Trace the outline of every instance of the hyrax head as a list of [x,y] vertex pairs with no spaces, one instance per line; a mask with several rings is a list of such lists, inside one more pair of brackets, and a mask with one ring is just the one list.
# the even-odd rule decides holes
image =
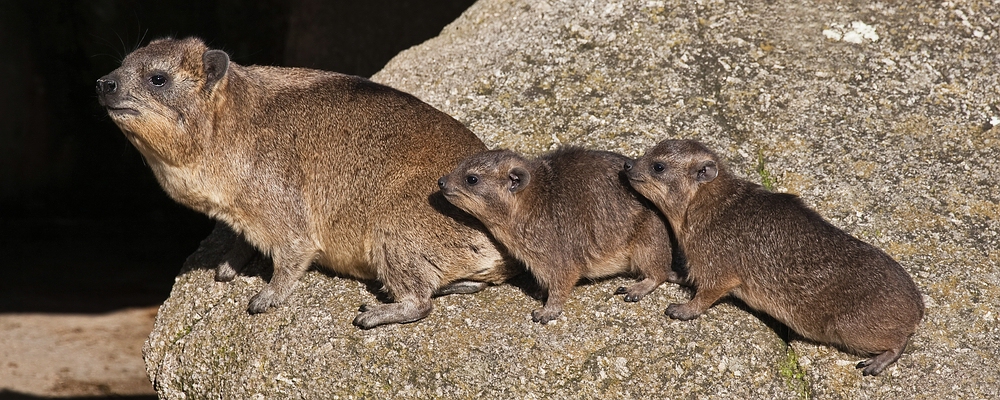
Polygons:
[[515,153],[507,150],[490,150],[473,155],[463,160],[451,173],[440,178],[438,183],[445,198],[453,204],[486,223],[503,221],[510,216],[516,204],[516,196],[528,186],[531,179],[529,161]]
[[166,39],[156,40],[126,56],[119,68],[96,81],[96,89],[99,103],[105,107],[110,117],[144,156],[152,161],[178,166],[192,162],[212,133],[214,112],[221,96],[219,88],[224,85],[229,67],[229,57],[224,51],[208,49],[199,39],[190,38],[182,40]]
[[625,163],[624,168],[631,184],[638,192],[664,210],[668,209],[681,210],[686,207],[700,187],[713,181],[719,174],[720,163],[718,156],[699,142],[692,140],[664,140],[648,151],[640,158]]

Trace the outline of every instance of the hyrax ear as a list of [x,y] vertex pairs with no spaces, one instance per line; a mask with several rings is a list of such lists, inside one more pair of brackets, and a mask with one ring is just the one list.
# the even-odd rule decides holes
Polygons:
[[509,189],[512,193],[516,193],[522,190],[527,186],[530,181],[530,173],[524,168],[519,166],[515,166],[510,170],[509,174],[510,184]]
[[696,167],[695,180],[700,183],[706,183],[710,182],[715,179],[718,175],[718,168],[716,162],[712,160],[707,160],[699,163]]
[[212,88],[227,73],[230,60],[228,54],[220,50],[207,50],[203,55],[203,63],[206,80],[205,89]]

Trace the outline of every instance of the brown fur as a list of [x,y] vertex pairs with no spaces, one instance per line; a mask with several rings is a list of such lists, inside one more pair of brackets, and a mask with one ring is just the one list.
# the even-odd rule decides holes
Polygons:
[[438,180],[446,199],[481,220],[498,241],[516,258],[520,259],[548,294],[544,307],[533,311],[534,321],[545,323],[558,317],[574,286],[581,277],[593,279],[624,273],[636,273],[645,279],[627,289],[619,287],[618,294],[625,294],[625,301],[637,301],[663,283],[671,272],[671,254],[670,237],[664,220],[653,206],[632,190],[621,173],[626,158],[614,153],[567,148],[528,160],[511,151],[497,150],[477,154],[461,162],[452,173]]
[[760,186],[737,178],[731,174],[716,155],[698,142],[687,140],[665,140],[626,167],[632,185],[661,209],[671,224],[688,263],[688,278],[696,287],[695,297],[686,304],[671,304],[665,312],[669,317],[685,320],[696,318],[722,297],[731,293],[751,307],[766,312],[808,339],[837,346],[854,353],[873,357],[858,364],[865,375],[875,375],[898,359],[923,316],[923,303],[917,287],[904,269],[885,253],[831,225],[794,195],[768,192]]
[[[143,155],[165,191],[177,201],[229,225],[256,248],[273,257],[275,271],[269,283],[251,300],[247,311],[258,314],[285,301],[303,273],[314,262],[337,273],[353,277],[379,280],[396,303],[365,308],[353,322],[362,328],[420,320],[430,312],[433,292],[468,292],[505,279],[512,272],[483,228],[453,207],[437,195],[434,180],[465,157],[485,149],[483,143],[460,123],[412,96],[362,78],[309,69],[237,65],[222,51],[208,49],[198,38],[157,40],[125,57],[121,67],[98,81],[99,100],[122,131]],[[216,272],[220,281],[234,278],[235,267],[224,262]],[[248,250],[237,243],[229,252],[234,260],[246,260]]]

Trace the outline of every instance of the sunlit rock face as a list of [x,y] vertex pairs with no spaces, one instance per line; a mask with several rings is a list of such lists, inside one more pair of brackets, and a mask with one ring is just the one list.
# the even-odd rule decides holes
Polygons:
[[147,369],[161,397],[303,398],[586,398],[620,396],[631,398],[789,398],[802,397],[887,398],[930,397],[991,398],[1000,395],[1000,323],[1000,160],[1000,91],[998,9],[992,2],[818,3],[791,1],[611,1],[563,2],[482,0],[436,37],[397,56],[373,80],[407,91],[464,122],[490,146],[536,154],[566,143],[636,155],[665,138],[695,138],[717,151],[738,175],[776,190],[796,193],[835,225],[891,254],[914,278],[927,306],[924,320],[901,359],[877,377],[863,377],[854,366],[862,357],[802,341],[779,324],[734,302],[722,302],[694,321],[671,321],[662,314],[668,304],[686,301],[690,293],[670,283],[635,304],[611,295],[630,278],[617,278],[578,286],[560,319],[543,326],[531,321],[530,311],[540,305],[529,279],[471,294],[436,298],[433,314],[418,323],[361,331],[350,324],[360,305],[378,301],[378,286],[310,271],[285,306],[263,315],[247,316],[245,301],[262,287],[270,265],[259,258],[244,276],[226,284],[214,282],[209,267],[218,256],[222,235],[211,235],[183,269],[145,348]]

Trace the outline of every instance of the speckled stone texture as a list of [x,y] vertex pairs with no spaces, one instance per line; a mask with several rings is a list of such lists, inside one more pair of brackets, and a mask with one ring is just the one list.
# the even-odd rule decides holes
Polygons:
[[[620,278],[579,286],[557,323],[543,326],[530,322],[529,312],[539,304],[521,284],[492,287],[480,293],[437,298],[433,314],[419,323],[360,331],[350,324],[360,304],[375,302],[378,286],[310,271],[285,307],[264,315],[247,316],[245,303],[265,282],[254,272],[229,284],[215,283],[207,266],[216,254],[217,236],[209,237],[184,268],[145,348],[147,369],[162,398],[627,398],[997,398],[1000,394],[1000,183],[1000,23],[1000,3],[988,1],[833,2],[819,1],[587,1],[565,2],[481,0],[434,39],[400,54],[372,79],[407,91],[461,120],[490,145],[535,154],[564,143],[637,154],[664,138],[697,138],[719,152],[741,176],[799,195],[837,226],[887,251],[909,271],[925,296],[926,316],[902,359],[878,377],[862,377],[853,365],[862,358],[802,341],[771,320],[726,301],[692,322],[670,321],[662,314],[668,303],[685,301],[689,293],[669,283],[634,305],[610,294],[629,280]],[[253,271],[267,271],[266,261],[259,259]]]

